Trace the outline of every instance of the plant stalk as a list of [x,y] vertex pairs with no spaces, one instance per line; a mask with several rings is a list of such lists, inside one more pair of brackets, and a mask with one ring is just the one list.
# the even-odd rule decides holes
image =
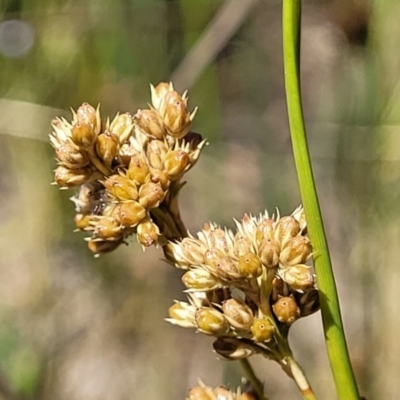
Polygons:
[[283,0],[283,40],[285,83],[289,122],[295,161],[302,200],[307,220],[308,231],[314,250],[314,264],[318,280],[322,318],[327,349],[339,399],[346,400],[359,400],[359,395],[350,360],[344,332],[336,287],[316,189],[311,164],[305,130],[300,87],[300,34],[301,12],[301,0]]
[[268,398],[264,395],[263,386],[262,384],[255,374],[253,369],[247,358],[240,360],[239,361],[247,379],[250,383],[252,388],[253,388],[257,395],[259,400],[268,400]]

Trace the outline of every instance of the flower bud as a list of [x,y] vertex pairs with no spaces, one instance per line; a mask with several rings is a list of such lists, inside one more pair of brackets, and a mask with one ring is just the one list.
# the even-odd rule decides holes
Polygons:
[[247,253],[251,252],[252,248],[250,241],[239,232],[238,231],[235,235],[233,246],[233,252],[235,256],[239,257],[246,254]]
[[179,139],[185,136],[189,132],[192,121],[196,112],[196,110],[191,114],[187,111],[186,104],[186,99],[185,101],[177,91],[168,91],[160,102],[159,111],[165,126],[169,134],[175,138]]
[[306,229],[307,225],[304,209],[302,206],[299,206],[292,214],[292,215],[299,223],[301,231],[304,233]]
[[188,262],[193,265],[197,265],[204,264],[205,258],[205,252],[207,251],[207,247],[200,241],[193,238],[184,238],[182,241],[180,246],[185,257]]
[[145,208],[139,203],[135,201],[127,201],[119,204],[119,221],[123,227],[134,227],[138,225],[147,215]]
[[174,325],[177,325],[181,327],[188,328],[196,328],[195,317],[196,307],[190,304],[184,302],[180,302],[176,301],[175,304],[170,307],[168,311],[170,318],[166,319],[169,322]]
[[110,252],[114,250],[122,243],[123,243],[123,239],[121,238],[118,240],[103,240],[93,239],[88,242],[88,247],[93,253],[98,254],[102,254]]
[[159,111],[160,104],[165,95],[170,91],[174,90],[173,89],[172,83],[168,83],[162,82],[155,87],[152,85],[150,85],[151,91],[151,98],[153,107],[158,111]]
[[163,141],[157,140],[151,140],[147,148],[146,155],[149,162],[150,166],[156,169],[162,170],[163,169],[164,161],[165,158],[167,153],[167,148]]
[[63,166],[59,166],[55,171],[55,181],[59,186],[69,187],[78,186],[90,181],[93,177],[93,173],[90,168],[70,169]]
[[209,272],[207,270],[196,268],[197,269],[192,269],[186,272],[182,277],[182,281],[186,288],[190,291],[214,290],[221,287],[220,281]]
[[225,256],[224,252],[222,250],[215,248],[214,248],[207,250],[205,253],[205,258],[204,263],[208,266],[209,266],[211,270],[216,272],[218,268],[218,264],[220,259]]
[[253,253],[249,252],[239,257],[238,262],[238,271],[241,277],[252,278],[259,277],[262,273],[262,265],[260,260],[258,256]]
[[243,342],[239,339],[232,337],[220,337],[213,343],[213,347],[216,352],[223,357],[230,360],[238,360],[246,358],[254,354],[254,350],[250,348]]
[[228,253],[229,249],[227,235],[225,231],[219,228],[212,228],[208,226],[204,228],[203,227],[203,231],[207,236],[210,247],[214,247],[222,250],[226,253]]
[[157,243],[158,238],[160,235],[160,231],[157,225],[155,224],[151,221],[145,221],[140,223],[137,227],[137,238],[138,240],[143,246],[148,247],[156,243]]
[[238,279],[241,277],[238,271],[237,263],[236,262],[232,260],[232,258],[228,256],[220,257],[217,263],[217,268],[216,272],[220,278],[224,279],[225,280],[231,280]]
[[144,184],[149,173],[149,168],[145,161],[144,161],[142,156],[138,154],[133,155],[131,159],[128,170],[127,171],[127,177],[132,180],[136,182],[138,183],[136,184]]
[[56,153],[57,159],[61,165],[69,169],[78,169],[83,167],[87,165],[89,161],[87,157],[81,152],[77,146],[72,143],[65,143],[56,149]]
[[221,335],[226,334],[229,330],[229,325],[226,319],[222,313],[215,309],[207,307],[204,307],[197,310],[195,316],[195,320],[198,328],[201,332],[212,335]]
[[273,311],[275,315],[279,321],[288,325],[292,324],[294,321],[300,317],[300,309],[297,304],[295,299],[291,296],[287,296],[285,297],[280,297],[277,301],[272,307]]
[[274,238],[275,228],[275,224],[276,224],[274,220],[269,218],[265,218],[257,225],[256,232],[256,239],[258,243],[260,243],[265,239],[272,239]]
[[280,244],[282,248],[288,240],[298,235],[300,231],[300,225],[298,221],[292,216],[283,216],[277,223],[275,230],[275,238]]
[[92,147],[96,139],[96,135],[92,125],[82,122],[77,122],[72,128],[71,139],[76,145],[85,149],[88,149]]
[[83,103],[76,111],[76,119],[78,123],[87,124],[91,126],[95,135],[96,135],[100,132],[101,126],[100,116],[99,109],[95,109],[94,107],[87,103]]
[[265,238],[261,243],[259,249],[259,254],[261,261],[265,267],[270,268],[275,268],[279,263],[279,257],[280,249],[279,245],[277,241],[273,239]]
[[96,151],[98,155],[103,161],[106,166],[110,168],[113,161],[118,154],[119,148],[119,141],[118,136],[108,131],[104,132],[97,136],[96,143]]
[[254,319],[253,325],[251,327],[251,331],[253,335],[253,339],[258,342],[269,342],[273,337],[275,332],[275,328],[274,326],[269,319],[265,318],[256,318],[258,319]]
[[232,392],[225,387],[223,386],[219,386],[214,389],[214,395],[216,396],[217,400],[219,399],[226,400],[233,400]]
[[280,262],[283,266],[292,266],[306,262],[311,254],[311,245],[309,239],[305,237],[301,236],[296,236],[296,237],[289,239],[283,247],[280,254],[279,258]]
[[279,276],[293,289],[297,291],[303,291],[306,289],[314,286],[314,276],[312,272],[311,273],[311,268],[306,265],[298,264],[300,265],[293,266],[283,269],[279,269]]
[[132,132],[133,126],[134,126],[132,114],[128,113],[124,113],[122,114],[118,114],[111,123],[109,130],[118,137],[121,144],[128,140]]
[[121,236],[122,227],[120,225],[114,218],[110,217],[102,217],[97,220],[94,229],[94,234],[96,238],[107,240],[118,240]]
[[222,308],[225,316],[232,327],[239,330],[250,330],[253,323],[253,313],[250,307],[242,301],[237,299],[232,298],[227,300],[223,303]]
[[115,174],[107,178],[103,183],[108,192],[113,195],[116,199],[121,201],[130,200],[138,200],[138,190],[135,183],[131,180],[126,177],[121,175]]
[[139,194],[139,201],[141,205],[147,209],[155,208],[158,207],[165,197],[165,193],[160,184],[149,182],[144,184],[140,187]]
[[138,127],[145,133],[159,140],[163,140],[166,134],[166,131],[162,119],[158,113],[154,110],[149,110],[138,110],[134,117],[135,122]]
[[173,181],[180,177],[185,170],[189,163],[190,162],[188,154],[182,150],[170,150],[166,155],[164,162],[164,170],[168,178]]
[[165,172],[161,170],[153,168],[150,168],[150,181],[154,183],[160,184],[163,190],[165,191],[168,189],[170,182]]
[[197,386],[189,390],[187,400],[215,400],[215,396],[214,396],[211,390],[204,387]]
[[79,213],[74,217],[74,221],[77,229],[82,230],[83,230],[89,227],[90,225],[91,219],[92,221],[91,215]]

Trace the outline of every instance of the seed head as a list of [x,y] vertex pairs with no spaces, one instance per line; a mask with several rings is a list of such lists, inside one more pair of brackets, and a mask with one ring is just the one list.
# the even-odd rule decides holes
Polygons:
[[292,324],[294,321],[300,317],[300,310],[293,296],[287,296],[283,297],[280,297],[277,301],[272,307],[275,315],[279,321],[288,325]]

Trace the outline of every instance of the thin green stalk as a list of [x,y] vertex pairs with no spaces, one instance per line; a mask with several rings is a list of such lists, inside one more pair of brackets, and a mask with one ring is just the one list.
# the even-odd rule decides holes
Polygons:
[[246,359],[239,360],[246,377],[250,383],[257,395],[259,400],[268,400],[268,398],[264,395],[263,386],[262,384],[255,374],[251,365],[248,360],[249,359],[244,358]]
[[301,5],[301,0],[283,0],[283,36],[285,83],[290,129],[297,172],[302,199],[307,219],[309,236],[313,244],[315,269],[317,274],[323,324],[327,349],[339,398],[345,400],[359,400],[358,391],[350,361],[342,323],[338,297],[327,243],[311,166],[305,130],[301,99],[299,69]]

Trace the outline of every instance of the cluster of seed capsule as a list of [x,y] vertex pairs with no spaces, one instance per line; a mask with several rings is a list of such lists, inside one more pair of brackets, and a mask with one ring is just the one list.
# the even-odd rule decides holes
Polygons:
[[223,386],[219,386],[215,388],[209,387],[204,384],[205,383],[200,382],[199,385],[194,387],[190,389],[186,400],[257,400],[256,395],[252,392],[248,391],[242,392],[239,387],[236,392],[234,392]]
[[79,187],[79,193],[72,199],[77,207],[75,221],[78,229],[90,232],[89,247],[94,253],[101,253],[113,250],[129,235],[136,233],[139,241],[143,246],[155,245],[168,228],[164,222],[169,220],[164,215],[179,190],[179,182],[184,173],[195,164],[205,143],[199,135],[189,131],[197,109],[190,113],[187,109],[188,98],[186,92],[182,95],[175,91],[172,84],[161,83],[155,87],[151,86],[152,103],[148,109],[138,110],[134,116],[128,113],[118,115],[112,120],[101,121],[99,110],[86,103],[73,112],[73,120],[69,122],[63,118],[56,118],[53,122],[53,131],[49,138],[54,148],[59,166],[55,171],[55,183],[63,187]]
[[168,250],[176,261],[176,267],[186,270],[182,278],[188,294],[188,302],[177,301],[170,308],[168,321],[178,326],[194,328],[198,331],[220,338],[214,343],[214,349],[220,354],[229,359],[240,359],[255,353],[259,349],[252,344],[267,343],[272,340],[279,326],[289,326],[299,318],[315,312],[319,306],[314,276],[311,267],[305,264],[312,254],[311,244],[306,234],[306,225],[303,209],[299,207],[292,215],[274,218],[265,213],[257,217],[245,215],[241,221],[236,221],[237,231],[223,229],[212,223],[205,225],[196,238],[191,236],[179,242],[169,244]]

